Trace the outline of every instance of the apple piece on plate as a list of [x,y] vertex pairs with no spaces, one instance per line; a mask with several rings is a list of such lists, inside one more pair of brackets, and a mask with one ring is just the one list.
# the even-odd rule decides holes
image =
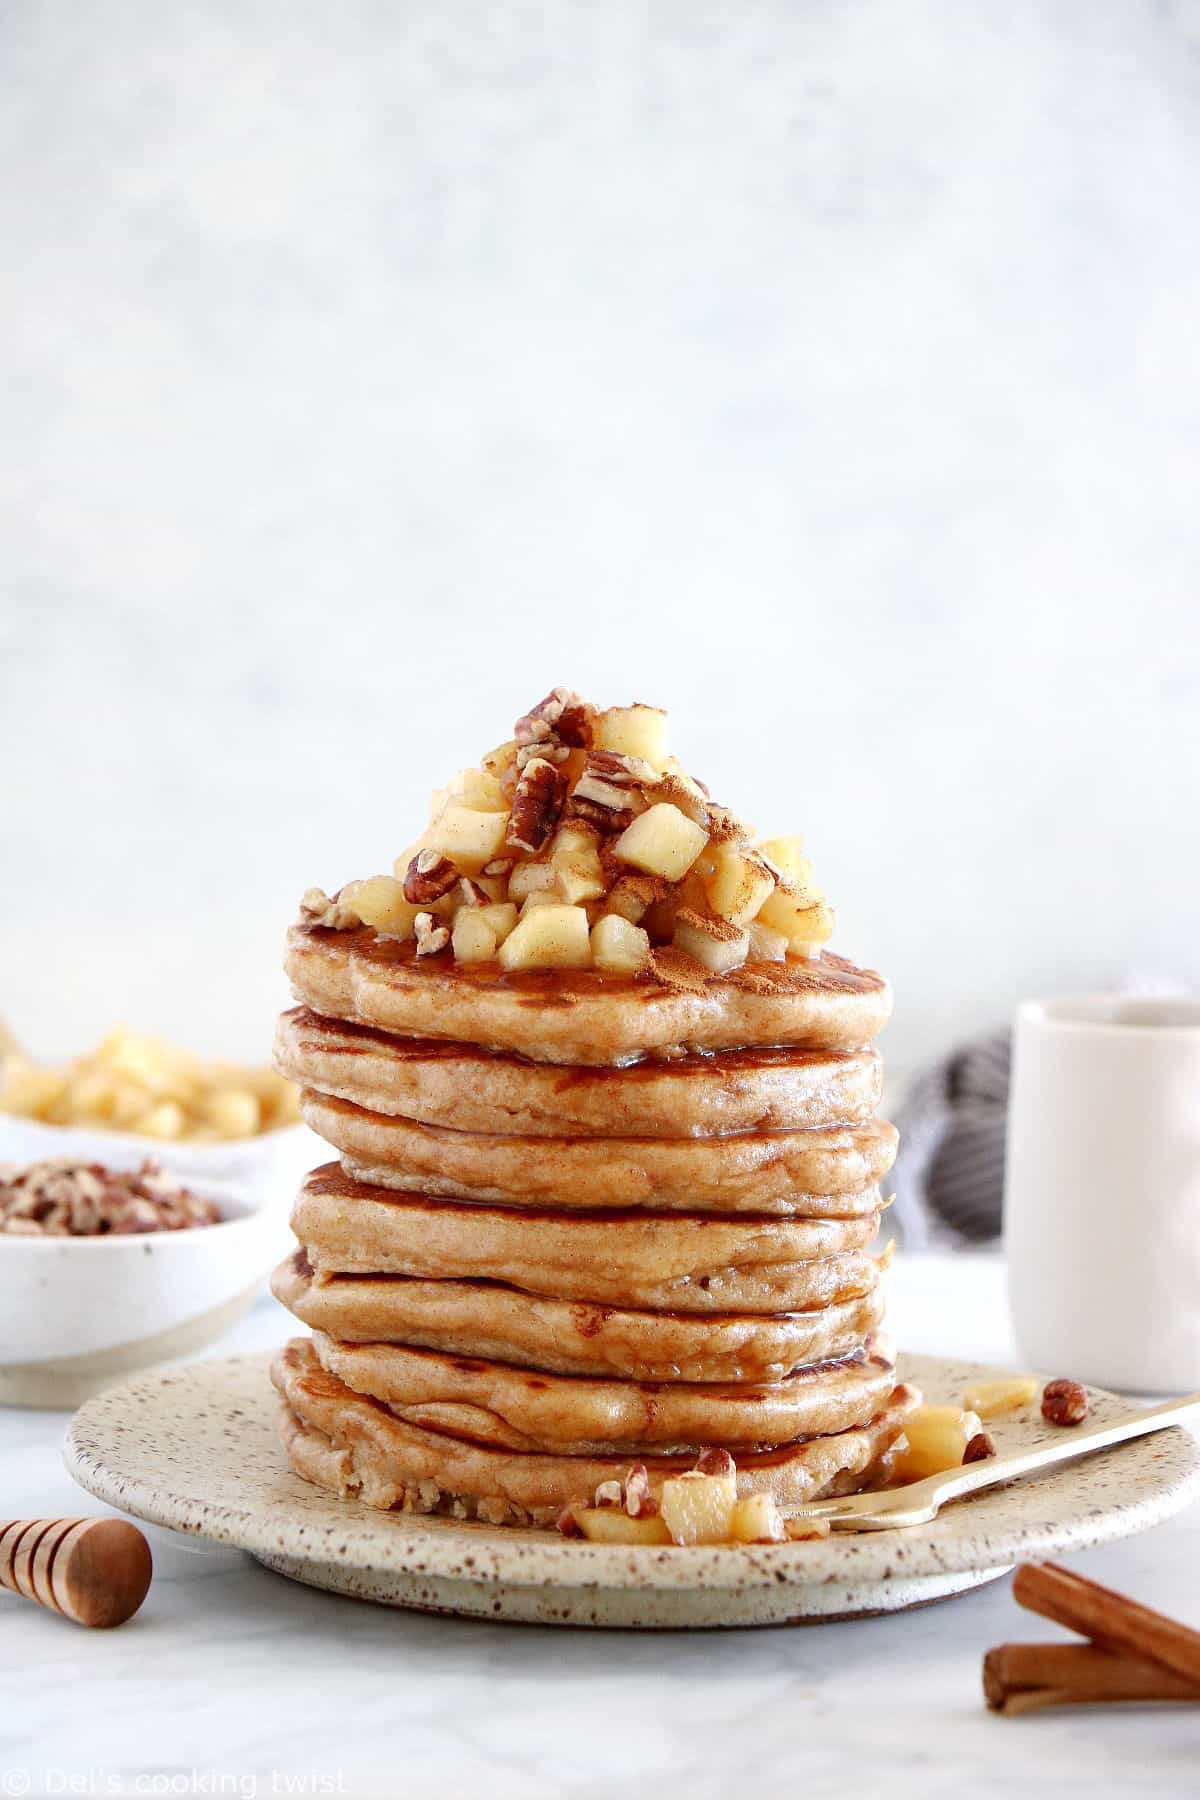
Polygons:
[[901,1482],[910,1483],[961,1465],[967,1445],[982,1429],[977,1413],[946,1405],[923,1405],[908,1414],[904,1426],[904,1442],[896,1455],[896,1469]]
[[554,903],[539,905],[524,913],[498,950],[501,966],[508,971],[556,968],[583,968],[591,965],[588,916],[585,907]]
[[613,852],[617,859],[646,873],[660,876],[671,883],[680,880],[698,857],[708,841],[708,833],[671,803],[658,803],[636,818],[614,843]]
[[622,1545],[660,1545],[672,1543],[671,1535],[662,1518],[658,1515],[634,1518],[618,1507],[572,1508],[574,1521],[585,1538],[593,1542]]
[[649,962],[650,954],[650,942],[648,934],[638,926],[619,914],[609,913],[600,918],[592,928],[591,937],[592,960],[595,967],[614,973],[635,973]]
[[640,759],[650,764],[656,772],[661,771],[667,756],[667,712],[647,705],[637,704],[626,708],[611,708],[599,714],[593,723],[593,747]]
[[756,1492],[737,1500],[731,1512],[729,1536],[735,1543],[782,1542],[786,1536],[784,1521],[773,1496]]
[[729,1541],[732,1516],[737,1499],[735,1471],[722,1475],[707,1475],[694,1470],[664,1480],[661,1499],[661,1513],[673,1541],[680,1545],[715,1544]]

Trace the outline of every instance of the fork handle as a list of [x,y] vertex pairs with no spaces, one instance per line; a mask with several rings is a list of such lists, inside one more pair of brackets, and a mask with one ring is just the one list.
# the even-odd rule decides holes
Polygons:
[[152,1556],[144,1534],[129,1522],[109,1517],[0,1521],[0,1586],[88,1627],[108,1628],[123,1623],[136,1613],[146,1596],[152,1576]]

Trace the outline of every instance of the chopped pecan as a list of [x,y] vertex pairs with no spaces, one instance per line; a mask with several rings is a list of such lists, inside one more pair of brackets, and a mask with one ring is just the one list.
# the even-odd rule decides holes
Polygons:
[[988,1432],[980,1432],[973,1435],[966,1445],[963,1455],[963,1465],[995,1457],[997,1451],[995,1441]]
[[514,736],[518,744],[530,744],[555,739],[563,745],[586,748],[591,743],[591,724],[593,709],[573,690],[560,686],[555,688],[527,714],[518,719],[514,728]]
[[557,765],[565,764],[571,753],[570,747],[551,739],[525,745],[518,750],[515,767],[518,774],[535,758],[541,758]]
[[486,877],[498,877],[508,875],[513,867],[515,858],[495,858],[483,867],[482,874]]
[[1043,1391],[1041,1402],[1041,1413],[1046,1422],[1061,1426],[1073,1426],[1082,1422],[1088,1415],[1089,1403],[1086,1389],[1076,1380],[1061,1378],[1048,1382]]
[[523,770],[515,788],[505,842],[508,847],[533,855],[543,847],[557,824],[566,796],[566,782],[561,772],[549,761],[539,757],[530,761]]
[[464,876],[459,880],[459,892],[461,905],[475,907],[489,904],[489,897],[485,890],[474,880]]
[[695,1465],[696,1472],[710,1476],[727,1476],[734,1473],[736,1465],[733,1457],[727,1449],[716,1447],[710,1447],[702,1451]]
[[404,896],[410,903],[425,906],[445,896],[460,879],[460,872],[454,863],[441,852],[433,849],[422,849],[409,863],[404,879]]
[[567,1506],[559,1514],[556,1522],[558,1531],[565,1537],[580,1538],[584,1535],[572,1506]]
[[427,912],[420,912],[415,916],[414,927],[418,957],[438,953],[446,948],[450,941],[450,931],[446,925],[435,922],[434,916]]
[[659,1501],[651,1494],[648,1473],[645,1465],[639,1464],[630,1469],[626,1478],[624,1492],[625,1511],[632,1518],[656,1517],[660,1511]]
[[195,1196],[151,1158],[137,1171],[121,1171],[61,1158],[32,1165],[21,1171],[0,1171],[0,1234],[44,1237],[120,1235],[184,1229],[220,1222],[220,1212],[215,1202]]
[[306,890],[300,901],[300,912],[302,920],[308,924],[334,930],[354,929],[360,925],[361,921],[353,909],[341,902],[338,896],[330,897],[317,885]]
[[655,784],[657,779],[649,765],[636,758],[605,750],[591,750],[588,755],[584,769],[574,787],[565,814],[568,820],[588,823],[609,835],[625,830],[644,806],[646,788]]
[[623,1504],[621,1482],[615,1479],[611,1479],[601,1483],[596,1488],[594,1498],[594,1505],[598,1508],[612,1507],[620,1508]]

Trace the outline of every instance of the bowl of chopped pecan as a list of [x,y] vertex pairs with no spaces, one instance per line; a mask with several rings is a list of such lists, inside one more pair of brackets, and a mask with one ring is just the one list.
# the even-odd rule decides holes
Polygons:
[[78,1153],[53,1156],[26,1165],[0,1164],[0,1404],[69,1407],[132,1371],[198,1351],[227,1331],[253,1302],[279,1250],[281,1222],[277,1212],[233,1190],[186,1179],[148,1157],[105,1160]]

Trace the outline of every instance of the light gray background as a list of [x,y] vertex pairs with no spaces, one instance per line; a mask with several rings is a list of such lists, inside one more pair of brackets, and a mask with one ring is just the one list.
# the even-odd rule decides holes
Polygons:
[[669,705],[683,758],[762,827],[803,830],[840,915],[838,945],[889,970],[899,999],[887,1047],[904,1068],[1033,991],[1096,984],[1127,968],[1197,981],[1200,376],[1200,9],[1183,3],[674,0],[667,4],[189,4],[8,0],[0,12],[0,378],[3,382],[0,1011],[41,1050],[74,1049],[120,1016],[220,1049],[262,1051],[279,998],[278,943],[301,888],[385,868],[421,822],[428,788],[495,741],[552,682]]

